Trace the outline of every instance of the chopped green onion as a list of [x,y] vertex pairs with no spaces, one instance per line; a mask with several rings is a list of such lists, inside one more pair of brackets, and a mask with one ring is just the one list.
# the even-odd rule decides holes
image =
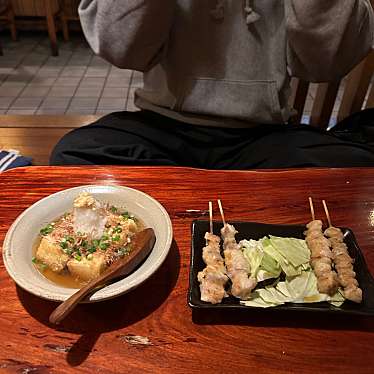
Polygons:
[[92,245],[96,247],[99,246],[100,243],[99,240],[95,239],[92,241]]
[[119,249],[117,252],[117,254],[121,257],[123,257],[125,254],[125,250],[123,249]]
[[100,249],[105,250],[109,247],[109,244],[107,243],[100,243]]
[[118,250],[117,253],[120,257],[124,257],[125,255],[129,255],[130,250],[127,248],[122,248]]
[[39,265],[40,269],[43,271],[44,271],[49,267],[45,264],[43,263]]
[[74,238],[70,236],[67,236],[65,237],[68,242],[73,243],[74,243]]
[[117,236],[112,237],[112,241],[119,241],[120,240],[120,236],[119,235],[115,235]]
[[60,243],[60,247],[63,249],[67,249],[68,247],[68,243],[65,241],[61,241]]
[[79,230],[76,234],[79,236],[82,236],[83,235]]
[[125,219],[130,219],[130,216],[128,212],[124,212],[123,214],[122,212],[122,217]]
[[114,228],[113,231],[115,233],[121,233],[122,232],[122,228],[119,226],[118,226]]
[[40,234],[43,236],[45,236],[49,234],[53,231],[53,226],[50,224],[49,224],[40,230]]
[[36,257],[34,257],[33,256],[32,261],[35,265],[37,262],[37,261]]
[[81,244],[82,247],[85,248],[87,247],[88,243],[86,240],[83,240]]
[[86,250],[90,253],[92,253],[96,252],[97,249],[95,248],[97,247],[91,246]]
[[101,240],[105,241],[109,239],[110,238],[106,235],[103,235],[101,238]]
[[114,206],[112,206],[110,209],[112,213],[115,213],[119,210]]
[[74,257],[76,259],[74,260],[81,261],[82,258],[81,255],[77,255]]

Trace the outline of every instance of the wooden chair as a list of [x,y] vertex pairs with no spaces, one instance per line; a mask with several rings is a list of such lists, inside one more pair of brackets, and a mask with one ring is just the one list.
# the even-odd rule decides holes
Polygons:
[[62,23],[64,26],[65,24],[67,37],[69,37],[69,34],[68,25],[70,21],[77,21],[80,25],[80,20],[78,12],[78,8],[79,6],[80,0],[60,0],[60,8],[62,11],[61,17],[62,19]]
[[[1,1],[0,2],[0,23],[3,22],[9,25],[10,30],[12,39],[14,41],[18,40],[17,39],[17,31],[15,23],[15,17],[11,1],[9,0],[3,0]],[[1,40],[0,42],[0,55],[3,55],[3,49],[2,51]]]
[[[374,82],[371,86],[370,92],[368,92],[374,73],[374,50],[365,59],[350,72],[346,78],[344,84],[340,81],[329,83],[319,84],[316,93],[312,108],[310,119],[310,124],[315,127],[328,128],[340,86],[345,85],[337,117],[337,121],[339,121],[349,116],[349,115],[362,109],[370,108],[374,108]],[[310,86],[309,82],[293,79],[291,83],[292,93],[290,99],[290,104],[296,109],[297,115],[291,119],[295,123],[300,123],[304,112]],[[370,0],[372,6],[374,9],[374,0]],[[365,101],[366,95],[368,100]]]
[[[371,52],[366,58],[349,73],[344,82],[340,81],[329,83],[318,84],[310,116],[310,125],[322,128],[327,128],[330,122],[337,97],[339,88],[344,86],[344,90],[337,116],[338,122],[351,114],[362,109],[374,107],[374,84],[371,88],[369,93],[368,91],[374,72],[374,52]],[[291,119],[295,123],[300,123],[304,112],[310,86],[309,82],[293,79],[292,84],[292,92],[290,102],[296,110],[298,114]],[[365,104],[365,99],[368,94],[368,98]]]
[[11,0],[13,5],[15,15],[22,17],[45,17],[49,36],[50,39],[52,55],[57,57],[58,53],[58,47],[56,31],[56,19],[59,18],[61,22],[64,40],[69,41],[69,35],[66,17],[65,18],[63,2],[58,0]]

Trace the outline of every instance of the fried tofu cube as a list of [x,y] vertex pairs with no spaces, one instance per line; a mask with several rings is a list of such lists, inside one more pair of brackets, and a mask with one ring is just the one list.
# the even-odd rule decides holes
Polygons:
[[68,269],[73,277],[77,278],[83,281],[89,281],[96,278],[104,271],[106,267],[105,254],[101,252],[97,252],[93,254],[92,259],[87,259],[87,257],[82,257],[80,261],[73,259],[69,260],[67,264]]
[[52,242],[45,237],[43,237],[36,252],[35,256],[37,260],[46,265],[54,272],[61,272],[65,268],[67,263],[69,259],[69,256],[63,252],[59,245]]

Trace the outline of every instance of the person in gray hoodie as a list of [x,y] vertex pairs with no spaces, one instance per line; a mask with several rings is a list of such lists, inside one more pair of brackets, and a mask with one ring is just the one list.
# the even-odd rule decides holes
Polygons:
[[312,82],[327,82],[341,79],[370,52],[374,41],[374,14],[369,0],[86,0],[82,0],[79,9],[82,27],[88,41],[94,52],[118,67],[144,72],[144,86],[135,92],[135,105],[140,108],[139,112],[118,112],[105,117],[93,124],[73,131],[64,137],[55,148],[51,158],[51,164],[87,164],[180,165],[219,169],[236,169],[309,166],[349,166],[374,164],[374,148],[369,144],[362,144],[339,137],[334,131],[326,132],[306,126],[293,126],[287,123],[294,110],[289,106],[290,78],[295,77]]

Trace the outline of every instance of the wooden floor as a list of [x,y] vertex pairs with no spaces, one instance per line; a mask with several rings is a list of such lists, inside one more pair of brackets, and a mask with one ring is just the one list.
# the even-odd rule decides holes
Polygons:
[[61,116],[39,115],[41,116],[29,115],[0,115],[0,148],[5,150],[12,149],[19,150],[22,155],[32,157],[34,165],[48,165],[49,156],[54,146],[63,135],[74,129],[92,123],[101,116],[89,115],[81,115],[71,116],[67,115]]

